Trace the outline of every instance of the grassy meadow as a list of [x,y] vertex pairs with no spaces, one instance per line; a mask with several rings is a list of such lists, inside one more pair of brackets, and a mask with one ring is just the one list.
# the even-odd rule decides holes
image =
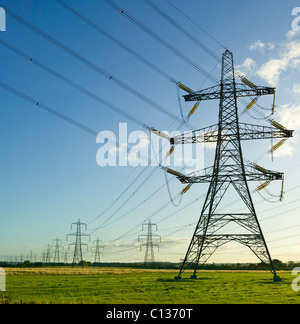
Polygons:
[[252,303],[296,304],[300,303],[300,292],[293,291],[291,285],[294,278],[290,272],[280,272],[281,282],[274,283],[271,273],[262,271],[199,271],[197,280],[189,280],[189,274],[185,273],[182,280],[178,282],[173,281],[174,276],[177,275],[177,271],[167,270],[147,270],[123,268],[69,268],[65,267],[53,268],[6,268],[6,292],[0,292],[0,303],[35,304],[140,304],[223,304],[228,303],[233,304]]

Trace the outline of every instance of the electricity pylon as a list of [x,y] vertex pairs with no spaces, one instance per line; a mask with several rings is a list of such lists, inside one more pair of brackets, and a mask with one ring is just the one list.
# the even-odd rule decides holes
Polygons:
[[51,261],[51,250],[52,246],[49,244],[47,245],[46,245],[43,255],[43,262],[48,263],[52,262]]
[[67,251],[65,251],[64,254],[64,263],[67,264],[68,263],[69,255]]
[[104,247],[103,244],[104,243],[100,240],[98,238],[95,242],[94,240],[94,245],[96,242],[95,251],[96,252],[92,252],[95,254],[94,261],[94,263],[100,263],[101,261],[101,260],[100,256],[104,254],[99,250]]
[[88,246],[86,245],[88,244],[82,243],[82,237],[89,237],[89,235],[84,233],[82,233],[82,227],[84,227],[86,231],[87,230],[87,226],[85,223],[81,223],[79,218],[78,221],[76,223],[72,223],[71,226],[71,231],[73,228],[75,224],[76,228],[76,232],[67,235],[67,241],[69,236],[75,236],[75,241],[74,243],[70,243],[69,246],[72,245],[74,245],[74,252],[72,266],[79,263],[83,261],[82,245]]
[[[247,182],[252,181],[266,181],[257,189],[260,190],[266,186],[273,180],[283,180],[283,173],[265,169],[253,163],[244,163],[241,144],[241,140],[284,138],[272,148],[271,152],[283,144],[286,139],[292,136],[293,132],[273,120],[270,127],[241,123],[239,122],[237,101],[238,97],[254,97],[245,110],[250,110],[260,96],[265,95],[275,95],[275,88],[257,86],[242,76],[239,76],[242,83],[236,83],[233,60],[233,55],[228,49],[222,55],[222,67],[221,84],[210,88],[195,92],[189,89],[184,97],[186,101],[197,101],[191,112],[192,114],[197,108],[200,101],[215,99],[219,99],[219,120],[218,124],[169,139],[172,147],[177,144],[205,143],[216,142],[216,147],[214,163],[213,167],[205,168],[202,173],[196,172],[188,175],[184,175],[168,168],[166,171],[174,175],[182,182],[190,186],[194,183],[209,183],[209,187],[199,220],[179,272],[175,280],[180,280],[182,272],[187,268],[192,268],[194,272],[191,278],[196,278],[196,274],[200,264],[204,264],[218,248],[228,242],[235,241],[247,247],[264,263],[274,276],[274,281],[280,280],[276,273],[271,257],[258,220]],[[247,212],[231,213],[217,212],[218,206],[231,184],[241,199]],[[241,232],[228,233],[224,226],[234,223],[240,226]]]
[[153,247],[155,246],[158,247],[158,251],[159,249],[159,245],[153,243],[153,238],[159,238],[159,239],[161,243],[161,236],[157,235],[152,233],[152,226],[155,226],[157,231],[157,225],[150,222],[152,221],[150,219],[149,222],[147,224],[143,224],[142,226],[142,230],[144,230],[144,226],[147,226],[148,230],[148,231],[147,235],[139,235],[138,238],[138,242],[140,242],[140,238],[142,238],[146,237],[146,243],[140,245],[140,251],[142,247],[142,246],[146,246],[144,261],[144,264],[154,266],[155,264],[155,260],[154,251]]
[[62,240],[61,240],[57,238],[58,239],[53,240],[53,244],[52,242],[54,249],[54,258],[53,262],[56,263],[60,263],[61,257],[60,257],[62,253],[61,249],[64,247],[60,244],[62,244]]

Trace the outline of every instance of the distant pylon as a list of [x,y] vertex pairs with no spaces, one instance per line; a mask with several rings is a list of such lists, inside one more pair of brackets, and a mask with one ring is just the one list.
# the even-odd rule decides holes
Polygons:
[[35,262],[34,261],[33,252],[32,249],[29,253],[29,255],[27,257],[28,261],[31,263]]
[[65,251],[64,254],[64,263],[67,264],[69,259],[69,255],[67,251]]
[[100,240],[98,239],[94,241],[94,245],[96,241],[95,252],[92,252],[95,254],[94,263],[100,263],[101,261],[101,260],[100,256],[104,254],[99,250],[104,247],[103,244],[104,243]]
[[151,265],[151,266],[155,265],[155,259],[153,247],[156,246],[158,247],[158,251],[159,249],[159,245],[153,243],[153,238],[159,238],[159,239],[161,243],[161,236],[153,234],[152,231],[152,226],[155,226],[157,231],[157,225],[150,222],[152,221],[150,219],[149,222],[147,224],[143,224],[142,226],[142,230],[144,230],[144,226],[146,226],[148,227],[148,231],[147,235],[140,235],[138,238],[138,242],[140,242],[140,238],[145,237],[146,237],[146,243],[140,245],[140,251],[142,247],[142,246],[146,246],[146,248],[144,260],[144,264],[147,265]]
[[50,263],[51,261],[51,250],[52,246],[49,244],[47,245],[46,245],[43,255],[43,259],[45,263]]
[[54,263],[58,263],[62,262],[59,260],[61,260],[60,256],[62,253],[61,249],[64,247],[60,244],[62,244],[62,240],[61,240],[57,238],[58,239],[53,240],[54,254]]
[[72,223],[71,226],[71,231],[73,228],[75,224],[76,228],[76,232],[67,235],[67,241],[69,236],[75,236],[75,241],[74,243],[70,243],[69,246],[72,245],[74,245],[75,246],[74,251],[73,260],[72,264],[73,266],[83,261],[82,245],[88,246],[86,245],[88,244],[82,243],[82,237],[89,237],[89,235],[81,232],[83,226],[87,231],[87,226],[85,223],[81,223],[79,218],[78,221],[76,223]]

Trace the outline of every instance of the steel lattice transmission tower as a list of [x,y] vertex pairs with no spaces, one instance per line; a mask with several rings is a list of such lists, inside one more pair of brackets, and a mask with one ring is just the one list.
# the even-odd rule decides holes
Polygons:
[[51,261],[51,249],[52,247],[49,243],[48,246],[47,244],[43,253],[43,262],[46,263],[50,263]]
[[67,251],[65,251],[64,254],[64,261],[62,261],[66,264],[68,264],[69,256]]
[[[275,88],[256,86],[244,77],[240,75],[241,83],[236,83],[232,53],[227,50],[223,53],[222,62],[221,84],[207,89],[195,92],[191,91],[184,97],[186,101],[196,101],[197,106],[201,100],[219,99],[219,119],[218,124],[175,137],[170,139],[171,147],[177,144],[206,143],[216,142],[214,166],[204,169],[202,173],[196,172],[189,175],[184,175],[170,169],[166,170],[174,175],[183,183],[190,185],[194,183],[208,183],[209,187],[200,217],[178,275],[174,280],[180,280],[184,270],[188,268],[195,270],[191,278],[196,278],[196,274],[200,264],[204,264],[218,248],[228,242],[235,241],[249,248],[273,274],[275,281],[281,280],[276,273],[269,251],[260,226],[248,186],[248,181],[265,181],[261,188],[273,180],[283,180],[283,173],[268,170],[253,163],[244,163],[241,145],[241,140],[269,139],[282,138],[281,142],[273,147],[279,147],[287,138],[292,137],[293,131],[287,129],[275,121],[271,121],[271,127],[240,123],[238,117],[237,98],[242,97],[250,97],[254,98],[246,108],[247,111],[254,105],[259,97],[265,95],[275,95]],[[243,202],[245,212],[235,213],[223,213],[216,210],[230,185]],[[239,226],[240,232],[224,232],[226,225],[234,223]]]
[[54,249],[54,260],[53,258],[54,263],[60,263],[61,261],[61,257],[60,257],[62,253],[61,249],[64,247],[60,244],[62,244],[62,240],[61,240],[57,238],[58,239],[53,240],[53,244],[52,242]]
[[160,243],[161,241],[161,236],[152,233],[152,226],[155,226],[157,231],[157,225],[152,223],[151,224],[151,219],[147,224],[143,224],[142,226],[142,230],[144,230],[144,226],[147,226],[147,235],[140,235],[138,238],[138,242],[140,242],[140,238],[145,238],[146,236],[146,243],[140,245],[140,249],[141,251],[142,246],[146,246],[144,261],[144,264],[154,266],[155,264],[155,260],[154,251],[153,247],[155,246],[159,249],[159,245],[153,243],[153,239],[159,239]]
[[101,240],[98,239],[94,241],[95,247],[95,252],[93,252],[95,255],[94,259],[94,263],[100,263],[101,261],[101,260],[100,256],[104,254],[100,251],[104,246],[103,243]]
[[75,236],[75,241],[74,243],[70,243],[69,246],[72,245],[74,245],[74,252],[72,265],[74,266],[74,265],[79,263],[83,261],[83,257],[82,248],[83,245],[87,246],[88,245],[82,242],[82,237],[89,237],[89,235],[84,233],[82,233],[82,228],[83,226],[86,231],[87,229],[87,224],[83,223],[80,222],[80,219],[77,219],[79,220],[75,223],[72,223],[71,225],[71,229],[72,231],[75,225],[76,228],[76,232],[72,233],[67,235],[67,241],[69,236]]

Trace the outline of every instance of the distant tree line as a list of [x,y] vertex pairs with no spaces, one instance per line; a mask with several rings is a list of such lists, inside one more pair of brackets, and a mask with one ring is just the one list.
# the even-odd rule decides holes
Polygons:
[[[87,261],[82,261],[74,266],[90,267],[121,267],[141,269],[179,269],[181,264],[179,263],[163,262],[159,262],[148,264],[142,263],[144,262],[136,263],[110,262],[111,263],[95,263]],[[205,264],[198,267],[199,270],[262,270],[266,270],[266,265],[262,263],[234,263],[226,264],[214,263],[209,264]],[[70,267],[75,265],[71,264],[59,263],[53,263],[31,262],[27,260],[26,261],[17,263],[7,262],[0,262],[0,267],[54,267],[63,266]],[[297,267],[300,267],[300,262],[289,261],[287,262],[283,262],[277,259],[273,259],[273,263],[276,270],[283,270],[290,271]],[[193,270],[193,264],[189,267]]]

